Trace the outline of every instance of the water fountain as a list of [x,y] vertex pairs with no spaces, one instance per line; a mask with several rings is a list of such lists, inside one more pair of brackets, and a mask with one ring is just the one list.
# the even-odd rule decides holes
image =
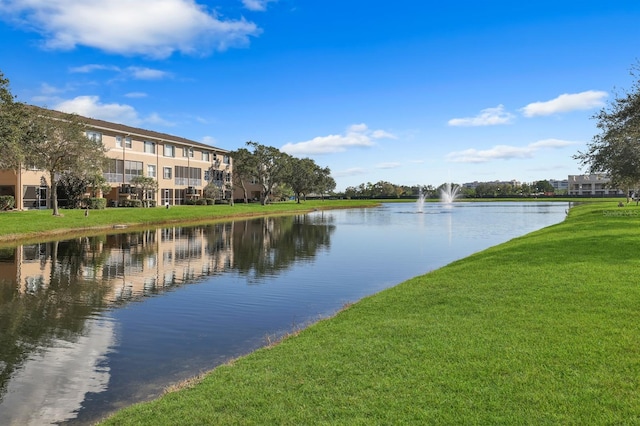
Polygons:
[[422,213],[424,208],[425,198],[425,196],[421,189],[420,188],[417,202],[417,211],[418,213]]
[[440,189],[440,198],[441,202],[447,205],[451,205],[460,195],[460,187],[457,185],[453,185],[448,182]]

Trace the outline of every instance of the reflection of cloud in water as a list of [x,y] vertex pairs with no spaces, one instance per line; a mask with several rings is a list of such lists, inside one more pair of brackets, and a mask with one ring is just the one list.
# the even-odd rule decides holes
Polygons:
[[104,365],[105,356],[115,342],[114,323],[108,319],[95,320],[89,319],[85,325],[86,333],[72,343],[57,339],[53,340],[50,347],[33,353],[20,370],[16,372],[9,383],[0,412],[0,425],[32,425],[53,424],[74,418],[88,392],[101,392],[106,390],[109,382],[109,367]]

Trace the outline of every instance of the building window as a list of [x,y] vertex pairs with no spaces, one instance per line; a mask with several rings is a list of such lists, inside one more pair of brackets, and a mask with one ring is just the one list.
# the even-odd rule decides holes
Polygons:
[[133,177],[138,176],[142,176],[143,164],[142,162],[125,160],[124,163],[124,169],[125,173],[126,181],[128,181]]
[[227,155],[226,154],[223,158],[223,163],[226,164],[230,164],[230,157]]
[[156,166],[154,165],[148,164],[147,169],[147,176],[150,177],[155,178],[156,176]]
[[171,179],[172,177],[172,168],[170,167],[164,167],[163,170],[163,175],[164,179]]
[[164,145],[164,156],[167,157],[175,157],[175,147],[172,145]]
[[193,148],[189,147],[183,147],[183,157],[194,157],[194,152]]
[[125,137],[124,140],[125,144],[125,148],[131,149],[132,147],[132,139],[129,137]]
[[87,138],[92,141],[97,142],[102,142],[102,133],[93,131],[87,131],[86,134]]
[[147,153],[155,154],[155,143],[153,142],[148,141],[144,141],[144,152]]
[[209,162],[210,160],[210,153],[208,152],[203,151],[202,154],[202,160],[205,161]]
[[175,176],[177,185],[194,186],[202,186],[202,169],[198,168],[179,166],[175,166]]
[[122,148],[122,144],[123,138],[122,136],[116,136],[116,147],[118,148]]

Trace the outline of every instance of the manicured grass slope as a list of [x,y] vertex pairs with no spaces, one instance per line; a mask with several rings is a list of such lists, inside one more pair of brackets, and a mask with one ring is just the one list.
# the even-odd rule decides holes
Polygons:
[[102,210],[89,210],[87,217],[84,210],[60,210],[61,216],[52,216],[52,210],[40,210],[0,212],[0,242],[21,240],[35,238],[41,241],[43,236],[50,237],[58,235],[83,234],[101,229],[111,231],[113,225],[124,225],[141,227],[158,226],[168,224],[183,224],[221,220],[229,220],[277,214],[292,214],[314,210],[344,208],[365,207],[375,206],[379,202],[370,200],[315,200],[300,203],[290,202],[276,203],[263,206],[257,203],[248,204],[238,203],[232,206],[226,205],[202,206],[173,206],[169,209],[161,208],[110,208]]
[[329,320],[322,321],[273,347],[266,348],[213,371],[196,386],[169,393],[157,401],[140,404],[121,411],[105,424],[293,424],[636,424],[640,423],[640,219],[638,207],[615,209],[611,204],[576,206],[565,222],[516,239],[406,282],[354,304]]

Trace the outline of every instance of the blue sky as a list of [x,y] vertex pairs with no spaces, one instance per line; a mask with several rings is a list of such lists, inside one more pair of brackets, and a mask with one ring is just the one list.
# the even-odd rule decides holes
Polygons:
[[185,137],[233,151],[250,140],[276,147],[295,156],[313,158],[319,166],[330,166],[339,190],[362,183],[384,181],[402,185],[460,183],[473,181],[562,179],[583,171],[571,156],[584,148],[597,131],[593,115],[633,82],[628,70],[638,61],[640,36],[640,1],[475,1],[439,2],[412,0],[384,1],[343,0],[0,0],[0,69],[9,80],[12,92],[23,102]]

